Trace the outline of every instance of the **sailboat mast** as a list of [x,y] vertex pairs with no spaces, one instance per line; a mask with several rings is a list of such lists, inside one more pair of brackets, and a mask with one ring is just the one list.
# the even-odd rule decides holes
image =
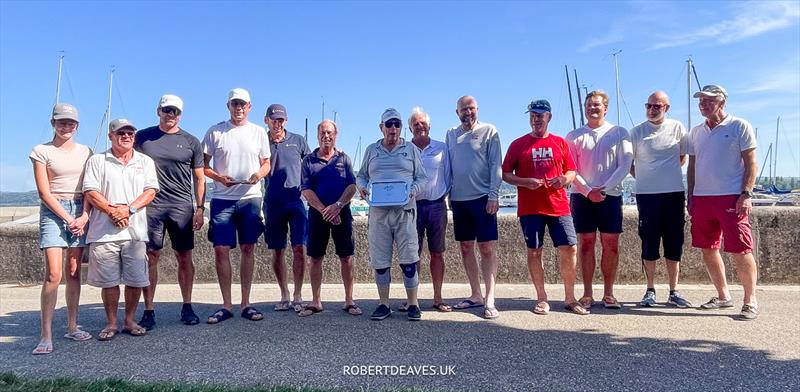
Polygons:
[[56,95],[55,100],[55,104],[59,104],[60,102],[61,83],[62,75],[62,71],[64,56],[62,53],[59,57],[58,73],[57,78]]
[[687,60],[687,129],[690,130],[692,129],[691,108],[691,102],[692,98],[691,85],[692,61],[690,57]]
[[780,116],[778,116],[777,120],[775,137],[774,150],[772,156],[774,164],[774,167],[772,180],[772,184],[777,187],[777,166],[778,160],[777,162],[778,142],[778,135],[780,120]]
[[620,89],[619,80],[618,59],[618,55],[623,50],[619,50],[611,54],[614,58],[615,75],[616,89],[616,102],[617,120],[617,124],[620,124],[621,119],[620,112]]
[[576,121],[574,113],[574,108],[573,97],[571,93],[570,77],[569,76],[567,65],[565,63],[565,69],[566,79],[570,104],[570,110],[572,118],[573,129],[577,129],[576,122]]
[[577,73],[576,69],[573,69],[574,72],[576,89],[578,97],[578,101],[581,124],[582,127],[584,124],[583,100],[581,96]]

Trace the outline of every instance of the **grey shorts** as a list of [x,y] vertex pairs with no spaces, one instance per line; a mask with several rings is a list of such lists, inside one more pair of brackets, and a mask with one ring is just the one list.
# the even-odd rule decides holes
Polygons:
[[368,246],[370,266],[374,269],[390,268],[391,264],[394,245],[398,251],[398,260],[400,264],[407,264],[416,263],[419,259],[419,249],[416,225],[416,209],[407,209],[392,207],[372,207],[369,212],[368,219]]
[[96,242],[89,244],[89,265],[87,279],[88,284],[95,287],[106,288],[118,286],[122,284],[131,287],[149,287],[149,279],[147,257],[147,243],[143,241],[123,240],[125,241]]

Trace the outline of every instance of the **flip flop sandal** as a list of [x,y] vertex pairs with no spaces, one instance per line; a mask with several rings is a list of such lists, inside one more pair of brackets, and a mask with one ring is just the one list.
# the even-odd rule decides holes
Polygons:
[[220,308],[214,313],[208,317],[207,322],[209,324],[216,324],[229,319],[233,317],[233,314],[228,310],[224,308]]
[[590,311],[583,307],[580,303],[576,302],[574,302],[565,305],[565,309],[575,314],[580,315],[586,315],[590,314]]
[[251,321],[259,321],[263,319],[263,314],[255,308],[251,306],[249,306],[242,309],[241,316],[243,318],[245,318]]
[[83,331],[79,329],[74,330],[76,331],[65,333],[64,338],[76,341],[83,341],[90,340],[93,336],[87,332]]
[[484,318],[487,319],[491,320],[492,319],[496,319],[500,317],[500,314],[497,308],[491,307],[486,307],[484,313]]
[[578,303],[587,310],[592,307],[595,301],[593,297],[589,296],[584,296],[578,300]]
[[115,338],[118,333],[118,330],[114,329],[106,329],[104,328],[98,335],[98,340],[101,341],[109,341]]
[[543,301],[539,301],[532,310],[532,312],[538,315],[545,315],[549,314],[550,308],[549,304],[547,302]]
[[53,347],[52,342],[40,342],[32,352],[33,355],[44,355],[52,353],[53,349]]
[[290,308],[290,301],[286,300],[288,301],[281,301],[274,306],[274,311],[288,311]]
[[292,301],[291,303],[295,313],[298,313],[302,311],[307,305],[308,304],[301,301]]
[[443,303],[437,303],[439,304],[434,304],[433,303],[432,308],[437,310],[439,312],[445,313],[453,311],[453,307],[447,304]]
[[621,309],[621,305],[614,296],[606,296],[604,297],[603,298],[603,304],[606,309]]
[[142,327],[138,327],[132,329],[124,328],[123,327],[122,332],[131,336],[139,337],[144,336],[148,333],[147,332],[146,328]]
[[465,299],[460,302],[453,307],[454,309],[461,310],[476,307],[481,307],[485,305],[468,299]]
[[354,316],[359,316],[363,314],[363,312],[359,306],[355,304],[345,306],[342,310],[347,313]]
[[319,313],[323,311],[324,310],[315,306],[310,305],[305,307],[302,311],[298,313],[298,316],[303,317],[307,317],[317,313]]

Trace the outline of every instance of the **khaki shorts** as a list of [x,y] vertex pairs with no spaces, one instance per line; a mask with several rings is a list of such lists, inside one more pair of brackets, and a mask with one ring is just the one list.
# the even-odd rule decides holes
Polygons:
[[398,250],[398,260],[400,264],[407,264],[416,263],[419,259],[419,249],[416,222],[416,209],[409,209],[386,207],[372,207],[369,212],[368,221],[369,262],[373,269],[389,268],[391,264],[394,244]]
[[124,240],[124,241],[96,242],[89,244],[89,265],[87,283],[93,287],[108,288],[118,286],[122,284],[131,287],[149,287],[148,263],[146,249],[148,244],[144,241]]

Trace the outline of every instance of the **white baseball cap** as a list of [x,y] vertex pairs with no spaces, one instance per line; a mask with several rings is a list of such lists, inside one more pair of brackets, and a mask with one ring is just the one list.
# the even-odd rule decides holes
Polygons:
[[249,92],[247,90],[240,88],[234,88],[229,92],[228,97],[228,102],[229,102],[235,99],[241,100],[250,103],[251,101]]

